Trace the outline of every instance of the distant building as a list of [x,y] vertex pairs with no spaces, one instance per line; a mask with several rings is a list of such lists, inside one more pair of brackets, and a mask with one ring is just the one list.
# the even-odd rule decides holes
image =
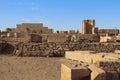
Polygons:
[[96,34],[98,32],[98,28],[95,28],[95,20],[83,20],[82,25],[82,34]]
[[48,27],[44,27],[42,23],[22,23],[24,24],[19,24],[17,25],[17,29],[22,32],[34,33],[41,34],[53,33],[53,30],[52,29],[48,29]]
[[96,35],[97,33],[98,35],[98,31],[99,31],[98,27],[95,27],[94,31]]
[[97,32],[102,36],[105,36],[107,34],[110,36],[114,36],[119,34],[119,29],[101,29]]
[[24,23],[20,24],[17,24],[17,28],[7,28],[6,31],[8,34],[7,33],[8,37],[16,37],[14,36],[19,37],[25,37],[30,34],[48,34],[53,33],[53,29],[48,29],[48,27],[44,27],[42,23]]
[[116,42],[120,42],[120,35],[119,33],[116,37]]
[[112,38],[110,35],[109,37],[107,33],[106,36],[100,36],[100,42],[107,42],[111,40]]
[[[48,36],[48,34],[53,34],[53,29],[49,29],[48,27],[44,27],[42,23],[24,23],[20,24],[17,24],[17,27],[15,28],[7,28],[5,32],[4,30],[4,34],[3,31],[1,37],[7,37],[6,40],[6,41],[11,42],[11,41],[16,42],[21,42],[30,41],[37,42],[41,42],[46,40]],[[45,34],[47,35],[44,35]]]

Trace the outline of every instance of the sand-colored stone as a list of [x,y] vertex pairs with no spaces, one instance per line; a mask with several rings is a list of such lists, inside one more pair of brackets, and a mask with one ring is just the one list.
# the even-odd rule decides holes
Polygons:
[[99,68],[98,68],[94,65],[89,65],[88,68],[92,71],[91,74],[91,80],[106,80],[106,72],[103,70]]
[[[91,58],[90,57],[89,51],[66,51],[65,57],[66,59],[78,60],[78,61],[88,62],[88,63],[91,63]],[[87,57],[89,57],[88,59]],[[87,59],[86,59],[87,58]]]
[[99,61],[113,61],[120,60],[120,55],[115,54],[111,53],[99,53],[95,54],[91,53],[94,51],[67,51],[65,55],[66,60],[67,59],[70,59],[80,61],[89,63],[93,64]]
[[82,78],[89,77],[90,73],[89,69],[88,71],[88,68],[85,67],[80,65],[68,64],[61,64],[61,80],[81,80]]
[[116,55],[117,54],[120,54],[120,50],[115,50]]
[[83,20],[82,23],[82,34],[95,34],[95,20]]

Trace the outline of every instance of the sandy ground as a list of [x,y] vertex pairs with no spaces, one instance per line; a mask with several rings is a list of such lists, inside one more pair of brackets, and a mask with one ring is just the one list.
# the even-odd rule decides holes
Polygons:
[[54,58],[38,57],[20,57],[12,56],[0,55],[0,80],[60,80],[60,67],[61,63],[63,63],[67,61],[63,58]]

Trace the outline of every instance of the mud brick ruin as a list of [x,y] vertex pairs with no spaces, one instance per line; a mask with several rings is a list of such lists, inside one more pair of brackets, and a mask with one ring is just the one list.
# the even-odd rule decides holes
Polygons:
[[120,36],[119,29],[100,29],[97,27],[95,27],[95,20],[83,20],[82,25],[82,32],[80,33],[81,32],[75,30],[63,31],[58,31],[54,32],[54,30],[44,26],[42,23],[27,23],[17,24],[17,28],[8,28],[4,31],[0,31],[0,54],[10,54],[14,56],[19,56],[24,57],[28,56],[33,57],[64,57],[73,61],[75,61],[75,63],[71,63],[61,64],[61,80],[120,80]]
[[[117,29],[99,29],[96,27],[95,26],[95,20],[83,20],[82,25],[82,33],[81,33],[78,31],[73,30],[65,31],[58,31],[54,32],[54,30],[44,26],[42,23],[27,23],[17,24],[17,27],[15,28],[8,28],[4,31],[0,32],[0,40],[3,46],[3,41],[5,45],[10,45],[8,46],[7,46],[3,49],[1,49],[2,53],[7,53],[9,52],[5,50],[12,47],[11,53],[15,55],[28,56],[41,56],[43,55],[40,55],[44,53],[49,55],[58,54],[61,56],[61,54],[65,53],[65,51],[82,50],[92,50],[98,52],[114,52],[115,50],[119,50],[120,45],[118,43],[120,39],[119,30]],[[38,43],[43,46],[39,46],[35,45]],[[25,47],[27,50],[27,53],[25,49]],[[28,51],[32,50],[29,53]],[[47,48],[46,46],[47,44]],[[109,45],[109,49],[108,47]],[[113,43],[110,43],[111,42]],[[32,54],[33,53],[35,54]],[[40,54],[37,54],[38,53]]]

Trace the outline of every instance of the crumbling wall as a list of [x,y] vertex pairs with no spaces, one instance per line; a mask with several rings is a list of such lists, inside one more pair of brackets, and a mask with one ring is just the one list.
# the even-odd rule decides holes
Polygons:
[[62,48],[63,47],[55,46],[57,45],[52,45],[45,43],[46,44],[42,43],[21,43],[17,45],[16,46],[16,51],[14,55],[21,56],[34,56],[39,57],[37,56],[48,57],[46,56],[51,57],[60,57],[64,56],[65,52]]

